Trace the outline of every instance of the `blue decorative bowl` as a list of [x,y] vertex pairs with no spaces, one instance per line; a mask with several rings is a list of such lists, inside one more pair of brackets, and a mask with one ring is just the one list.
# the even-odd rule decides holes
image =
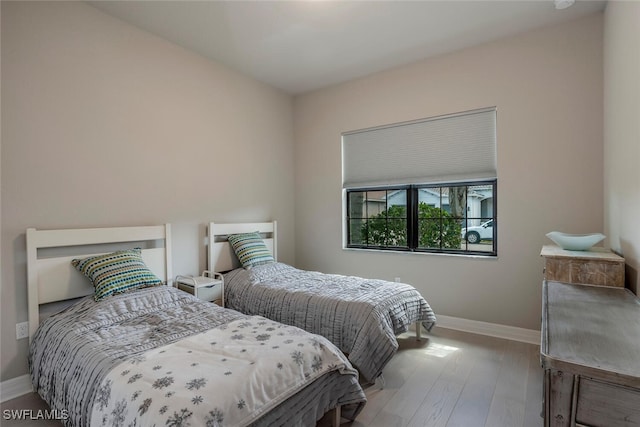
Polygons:
[[548,233],[545,235],[564,250],[583,251],[589,250],[593,246],[603,240],[606,236],[599,233],[577,235],[579,234],[570,234],[555,231]]

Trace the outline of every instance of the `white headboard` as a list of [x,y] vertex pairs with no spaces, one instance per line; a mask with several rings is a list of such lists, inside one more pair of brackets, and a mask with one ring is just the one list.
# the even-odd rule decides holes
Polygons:
[[272,222],[254,223],[209,223],[208,232],[208,269],[215,272],[225,272],[241,266],[231,246],[227,240],[228,235],[242,233],[259,232],[274,258],[277,260],[277,221]]
[[[152,242],[163,241],[152,248],[142,248],[142,257],[151,271],[168,284],[172,284],[171,241],[171,229],[169,224],[154,226],[80,229],[42,230],[31,228],[26,230],[29,333],[31,339],[39,324],[40,305],[94,294],[93,284],[70,264],[72,259],[113,252],[118,249],[117,245],[123,245],[122,249],[131,248],[132,243]],[[59,249],[48,254],[43,252],[54,248]],[[105,249],[107,245],[111,246],[109,250]],[[125,248],[126,243],[130,244]]]

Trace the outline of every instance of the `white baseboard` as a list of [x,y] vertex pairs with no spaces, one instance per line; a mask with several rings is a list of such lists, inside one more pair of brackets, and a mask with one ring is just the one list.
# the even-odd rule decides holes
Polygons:
[[451,329],[483,335],[523,342],[538,345],[540,345],[540,331],[504,325],[466,319],[441,315],[437,314],[437,318],[436,327]]
[[32,392],[32,386],[30,378],[31,377],[27,374],[21,376],[4,381],[0,383],[0,402],[4,402],[15,398]]

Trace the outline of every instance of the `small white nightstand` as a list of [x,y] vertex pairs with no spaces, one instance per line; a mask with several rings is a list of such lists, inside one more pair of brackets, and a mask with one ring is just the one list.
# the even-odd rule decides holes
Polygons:
[[224,308],[224,280],[222,274],[204,270],[201,276],[194,277],[178,275],[176,278],[176,284],[179,289],[192,294],[198,298],[207,301],[212,302]]

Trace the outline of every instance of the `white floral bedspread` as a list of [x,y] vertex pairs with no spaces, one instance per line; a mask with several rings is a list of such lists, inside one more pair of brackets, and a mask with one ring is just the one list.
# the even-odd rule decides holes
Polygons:
[[102,381],[91,414],[91,426],[166,426],[202,425],[207,426],[246,426],[325,373],[335,370],[357,374],[336,347],[323,337],[309,334],[295,327],[285,325],[257,316],[246,319],[239,319],[217,328],[144,353],[116,366]]

